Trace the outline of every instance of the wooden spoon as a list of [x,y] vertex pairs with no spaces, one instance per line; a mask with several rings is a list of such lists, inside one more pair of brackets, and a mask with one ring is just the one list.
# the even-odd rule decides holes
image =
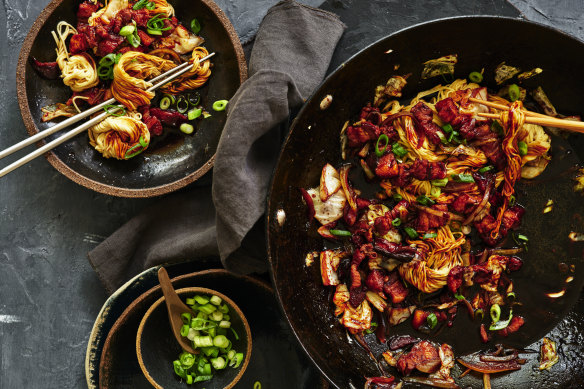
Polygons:
[[161,267],[158,271],[158,279],[164,296],[170,323],[173,333],[177,341],[184,351],[194,354],[198,354],[200,352],[192,348],[190,341],[185,337],[181,336],[180,332],[181,328],[184,324],[181,317],[182,313],[188,312],[194,315],[191,309],[185,304],[182,301],[175,291],[165,268]]

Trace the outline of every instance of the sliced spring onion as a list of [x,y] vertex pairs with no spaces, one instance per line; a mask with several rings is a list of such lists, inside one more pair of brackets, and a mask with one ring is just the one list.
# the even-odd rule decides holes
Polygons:
[[228,101],[229,100],[217,100],[219,101],[215,101],[212,106],[213,110],[218,111],[223,111],[227,107]]
[[455,295],[454,293],[454,297],[458,300],[463,300],[465,299],[464,296],[463,297],[460,293],[456,293]]
[[171,103],[171,99],[167,96],[166,96],[162,98],[159,103],[159,107],[164,110],[168,109],[170,107]]
[[194,378],[194,383],[211,380],[214,377],[211,375],[199,375]]
[[440,187],[432,186],[430,192],[430,196],[437,198],[441,195],[441,191]]
[[230,321],[226,320],[223,320],[219,323],[219,327],[222,328],[230,328],[231,326],[231,325]]
[[485,166],[479,169],[478,172],[482,174],[483,173],[489,172],[490,171],[494,169],[494,166],[490,165],[486,166]]
[[190,328],[188,324],[183,324],[180,331],[181,336],[186,337],[188,336],[189,330]]
[[124,116],[126,113],[126,108],[120,105],[106,105],[103,109],[104,109],[104,111],[110,115],[115,116]]
[[520,141],[518,143],[518,149],[519,155],[523,156],[527,155],[528,151],[528,147],[526,142]]
[[520,88],[515,84],[513,84],[509,86],[508,93],[510,100],[513,102],[519,99],[521,94],[520,92]]
[[222,304],[222,300],[219,296],[213,295],[210,299],[210,303],[216,306],[220,306]]
[[125,159],[129,159],[141,153],[148,147],[148,143],[146,143],[142,135],[141,137],[140,135],[139,142],[128,149],[127,149],[124,157]]
[[500,330],[506,328],[509,324],[513,317],[513,313],[511,309],[507,320],[503,320],[495,322],[494,323],[490,325],[489,330],[494,331]]
[[177,101],[176,104],[177,111],[180,113],[185,113],[188,109],[189,106],[188,102],[185,97],[181,96],[180,96]]
[[227,367],[227,361],[223,358],[219,356],[220,357],[213,358],[211,359],[211,363],[214,369],[219,370],[226,368],[224,367]]
[[[234,365],[232,367],[235,368],[239,367],[239,366],[243,360],[243,353],[237,353],[232,361],[232,362],[235,361]],[[230,361],[230,366],[231,366],[231,362]]]
[[185,302],[186,302],[186,304],[190,306],[190,305],[194,305],[195,303],[195,299],[193,298],[187,298]]
[[435,233],[427,233],[423,235],[423,239],[432,239],[437,237],[437,233],[433,232]]
[[213,340],[213,344],[215,347],[224,348],[228,347],[229,343],[229,341],[226,336],[221,335],[217,335]]
[[396,142],[392,146],[392,152],[397,156],[401,158],[408,154],[408,151],[400,144]]
[[227,356],[228,360],[232,360],[235,357],[236,351],[232,349],[233,350],[230,350],[227,354]]
[[454,131],[452,126],[451,124],[447,124],[443,126],[442,125],[442,130],[446,133],[450,134],[451,133]]
[[133,34],[136,29],[137,28],[133,25],[126,25],[120,29],[119,34],[120,35],[124,37],[126,37],[132,34]]
[[189,385],[193,383],[193,376],[189,374],[187,374],[186,377],[186,383],[189,384]]
[[516,197],[513,195],[511,195],[509,199],[509,206],[513,207],[516,203]]
[[181,362],[182,367],[187,369],[191,367],[195,364],[195,357],[192,353],[184,352],[180,354],[179,358],[180,364]]
[[497,304],[493,304],[490,309],[490,314],[492,322],[495,323],[499,321],[501,313],[501,309],[499,305]]
[[[375,153],[378,157],[382,157],[384,154],[389,144],[389,139],[387,135],[385,134],[381,134],[377,140],[376,144],[375,145]],[[380,143],[382,143],[383,147],[384,148],[380,148]]]
[[134,10],[138,10],[143,8],[147,5],[148,1],[149,0],[140,0],[134,4],[133,7]]
[[161,30],[153,29],[147,29],[147,33],[151,35],[162,35],[162,31]]
[[451,176],[452,179],[457,182],[464,183],[474,183],[475,181],[472,175],[471,174],[467,174],[461,173],[460,174],[456,174]]
[[189,110],[187,116],[189,121],[190,120],[194,120],[201,116],[202,111],[200,108],[196,108],[196,109]]
[[405,227],[404,230],[408,236],[412,239],[414,239],[418,237],[418,234],[414,228],[410,227]]
[[179,128],[181,132],[182,132],[186,134],[192,134],[194,130],[194,126],[188,123],[182,123]]
[[442,144],[446,145],[447,143],[448,145],[448,140],[444,134],[444,133],[440,131],[436,131],[436,133],[438,136]]
[[392,224],[394,227],[398,227],[400,226],[402,222],[400,218],[396,218],[392,220]]
[[513,292],[509,292],[506,297],[510,299],[515,299],[516,297],[515,293]]
[[221,313],[221,312],[217,310],[210,314],[210,319],[214,321],[218,321],[220,322],[223,318],[223,313]]
[[189,324],[191,321],[191,314],[187,312],[188,313],[183,313],[181,314],[181,318],[183,322],[183,324]]
[[529,241],[528,237],[522,234],[518,234],[517,237],[517,239],[524,242],[528,242]]
[[256,381],[254,384],[253,389],[261,389],[262,387],[261,383],[260,381]]
[[187,337],[190,341],[194,341],[193,340],[195,336],[200,336],[200,331],[193,329],[195,328],[190,328],[188,334],[187,333]]
[[474,312],[474,317],[480,319],[478,320],[482,321],[484,317],[484,311],[480,308]]
[[213,346],[213,340],[211,336],[207,335],[208,336],[196,336],[193,340],[194,345],[195,343],[195,347],[209,347]]
[[201,28],[200,22],[195,18],[191,21],[190,25],[191,29],[194,34],[198,34],[200,32]]
[[222,304],[218,307],[218,310],[224,314],[224,315],[228,313],[229,312],[229,308],[226,303]]
[[434,186],[439,187],[443,187],[447,185],[449,181],[448,178],[445,178],[441,179],[436,179],[431,181],[431,184]]
[[199,307],[199,309],[200,311],[208,315],[210,314],[217,309],[214,305],[210,304],[206,304]]
[[499,135],[503,135],[504,131],[502,125],[496,120],[494,120],[491,125],[491,130]]
[[145,7],[146,9],[150,10],[154,10],[156,8],[156,4],[154,2],[150,1],[148,1]]
[[204,119],[206,119],[212,116],[210,113],[204,110],[203,109],[202,115]]
[[197,106],[200,102],[200,95],[198,92],[196,92],[192,93],[187,95],[187,99],[191,105],[192,106]]
[[140,46],[141,41],[138,35],[132,34],[130,36],[129,34],[126,38],[128,42],[132,47],[136,48]]
[[435,204],[435,201],[431,199],[425,195],[421,195],[416,198],[416,201],[422,205],[426,206],[430,206]]
[[398,193],[394,193],[396,194],[392,194],[394,195],[392,196],[394,200],[399,202],[399,201],[403,200],[403,196]]
[[344,230],[343,230],[332,229],[328,231],[333,235],[338,236],[351,236],[351,232]]
[[481,83],[483,79],[483,75],[480,72],[474,71],[469,74],[468,78],[471,82],[476,83]]
[[174,360],[173,363],[174,370],[176,375],[184,379],[186,376],[186,374],[179,360]]
[[210,299],[208,297],[200,295],[195,295],[194,299],[197,303],[201,305],[205,305],[205,304],[209,303]]
[[239,337],[236,331],[234,330],[236,329],[231,328],[232,331],[235,338],[235,340],[239,340]]
[[435,327],[437,324],[437,318],[435,314],[436,313],[432,313],[427,316],[427,323],[430,328],[431,329],[435,328]]

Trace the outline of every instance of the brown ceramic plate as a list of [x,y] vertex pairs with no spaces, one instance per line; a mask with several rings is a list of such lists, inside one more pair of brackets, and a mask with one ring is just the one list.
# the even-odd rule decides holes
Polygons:
[[[104,158],[90,146],[87,135],[83,134],[63,144],[46,154],[47,159],[57,170],[75,182],[98,192],[121,197],[153,197],[174,191],[198,179],[213,166],[216,148],[226,120],[225,112],[214,112],[210,119],[202,121],[194,135],[185,136],[177,130],[167,130],[161,137],[157,137],[145,153],[128,161],[121,161]],[[20,53],[17,70],[17,91],[20,110],[30,136],[49,127],[54,123],[42,123],[41,118],[41,107],[60,102],[65,102],[72,92],[59,80],[47,80],[40,77],[28,63],[31,56],[41,61],[55,61],[55,44],[51,35],[58,22],[62,20],[75,24],[78,0],[52,0],[42,12],[27,35]],[[217,53],[213,60],[213,73],[207,84],[199,90],[203,105],[210,107],[215,100],[230,99],[247,76],[246,62],[238,36],[225,14],[212,0],[169,0],[175,9],[177,17],[184,25],[189,26],[192,19],[196,17],[202,25],[201,36],[205,38],[205,48]],[[47,138],[50,142],[58,133]]]

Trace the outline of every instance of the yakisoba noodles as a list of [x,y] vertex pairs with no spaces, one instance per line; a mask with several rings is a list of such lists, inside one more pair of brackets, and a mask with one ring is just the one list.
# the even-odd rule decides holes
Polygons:
[[[504,240],[520,227],[524,209],[519,205],[515,185],[522,178],[534,178],[543,172],[550,159],[551,140],[542,127],[526,123],[517,84],[513,95],[504,88],[496,94],[481,86],[482,74],[478,83],[462,79],[421,92],[404,105],[399,99],[407,77],[395,76],[375,90],[374,104],[363,106],[357,119],[345,123],[341,131],[341,155],[344,161],[336,167],[328,162],[323,168],[319,186],[300,190],[310,213],[319,223],[317,230],[321,236],[331,241],[320,254],[320,269],[323,285],[335,287],[332,303],[340,324],[359,339],[366,333],[375,332],[380,340],[391,333],[385,326],[396,325],[411,317],[412,327],[431,333],[438,330],[438,326],[451,322],[461,303],[473,315],[482,313],[485,321],[492,320],[491,326],[482,325],[481,336],[484,342],[497,334],[507,335],[519,330],[524,322],[519,308],[510,309],[514,282],[502,274],[519,270],[523,261],[517,256],[523,248],[499,249]],[[382,354],[386,361],[407,376],[421,359],[404,352],[396,359],[389,350]],[[503,111],[494,110],[479,102],[471,102],[470,98],[496,102],[510,108]],[[356,185],[355,172],[349,175],[349,169],[360,169],[367,183]],[[499,120],[485,119],[478,113],[498,113]],[[450,365],[440,377],[453,385],[453,380],[449,375]],[[439,354],[430,344],[424,355]],[[495,309],[501,311],[501,319],[488,314]]]
[[[106,158],[127,159],[135,156],[148,147],[150,140],[172,127],[179,127],[182,132],[189,134],[193,132],[195,123],[210,116],[196,90],[206,84],[211,74],[212,63],[208,60],[199,63],[200,59],[210,54],[203,45],[204,39],[197,35],[200,25],[195,18],[190,24],[193,31],[182,25],[175,16],[174,7],[165,0],[110,0],[103,4],[96,1],[79,1],[76,27],[62,20],[52,34],[58,49],[55,63],[33,61],[33,66],[42,76],[55,75],[57,68],[66,86],[74,93],[66,103],[56,103],[43,108],[43,122],[64,116],[69,117],[84,108],[96,105],[112,97],[124,106],[123,111],[113,107],[105,107],[106,112],[120,116],[110,117],[89,130],[91,145]],[[146,91],[152,86],[151,79],[187,61],[192,63],[192,69],[158,91],[159,95]],[[224,109],[226,104],[222,103],[217,110]]]
[[91,145],[106,158],[113,158],[122,160],[131,158],[134,154],[138,154],[146,149],[150,142],[150,133],[147,127],[141,120],[141,114],[134,112],[130,112],[125,116],[110,116],[98,124],[89,129],[89,137]]
[[89,55],[84,53],[77,55],[69,55],[65,42],[68,36],[77,34],[77,30],[69,24],[62,21],[57,26],[57,31],[52,32],[55,41],[57,45],[57,56],[56,61],[61,71],[64,84],[70,87],[73,92],[80,92],[95,86],[100,82],[97,74],[95,60]]

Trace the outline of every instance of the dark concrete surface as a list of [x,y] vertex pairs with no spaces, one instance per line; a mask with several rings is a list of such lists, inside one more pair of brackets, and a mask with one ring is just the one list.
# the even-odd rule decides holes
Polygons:
[[[87,339],[97,313],[107,296],[86,259],[86,253],[145,206],[156,200],[148,199],[121,199],[98,194],[75,184],[54,170],[45,159],[41,158],[0,179],[0,388],[85,388],[84,364]],[[412,0],[327,0],[322,8],[339,12],[349,27],[333,60],[331,69],[368,44],[396,30],[418,22],[451,15],[474,14],[517,15],[520,11],[526,18],[557,27],[584,40],[584,1],[580,0],[493,0],[468,1]],[[26,137],[16,100],[15,71],[20,46],[30,27],[49,0],[3,0],[0,6],[0,150]],[[244,43],[252,40],[262,17],[275,0],[216,0],[220,7],[226,11]],[[320,0],[303,1],[314,6],[322,4]]]

